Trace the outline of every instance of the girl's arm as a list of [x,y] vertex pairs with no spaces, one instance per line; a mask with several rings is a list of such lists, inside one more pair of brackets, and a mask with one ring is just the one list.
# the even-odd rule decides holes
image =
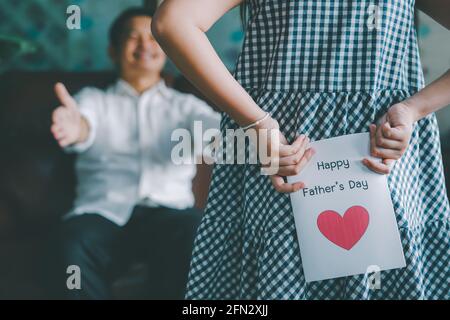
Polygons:
[[[383,162],[376,162],[369,159],[364,159],[363,163],[372,170],[379,173],[386,174],[390,172],[390,164],[401,157],[406,150],[411,136],[413,123],[434,112],[450,104],[450,69],[445,74],[412,96],[401,102],[395,105],[391,106],[387,113],[382,117],[377,125],[371,125],[370,129],[371,133],[371,155],[383,159]],[[417,7],[436,21],[448,29],[450,29],[450,0],[416,0]]]
[[271,181],[276,190],[282,192],[294,192],[305,186],[302,182],[290,184],[285,182],[282,176],[295,175],[305,166],[315,152],[311,148],[305,149],[309,141],[304,136],[300,136],[290,145],[282,134],[278,132],[278,122],[270,117],[264,118],[266,113],[257,105],[246,91],[230,73],[220,59],[204,33],[221,17],[230,10],[240,4],[244,0],[165,0],[154,15],[152,23],[152,33],[166,53],[189,80],[212,101],[232,118],[242,127],[261,119],[265,119],[256,126],[257,130],[269,130],[278,134],[279,141],[278,148],[272,149],[274,141],[269,139],[267,145],[267,152],[274,161],[277,170],[271,170]]
[[386,114],[382,117],[377,125],[372,124],[370,127],[371,145],[371,155],[383,159],[382,163],[368,159],[364,159],[363,162],[368,168],[378,173],[387,174],[390,172],[390,164],[395,160],[399,160],[408,147],[412,132],[414,122],[418,121],[429,114],[438,110],[450,104],[450,69],[444,75],[410,97],[401,102],[391,106]]
[[411,110],[414,115],[414,120],[417,121],[431,113],[436,111],[450,104],[450,69],[445,74],[415,94],[404,101],[402,103],[406,104]]
[[184,75],[195,85],[212,101],[220,108],[232,117],[239,125],[244,126],[254,122],[264,117],[265,113],[253,100],[249,95],[232,76],[220,59],[207,38],[205,33],[217,20],[234,7],[240,4],[244,0],[165,0],[157,11],[152,22],[152,32],[163,49]]
[[[450,69],[444,75],[405,101],[405,103],[413,109],[415,114],[415,120],[419,120],[427,115],[440,109],[450,104]],[[450,29],[450,0],[416,0],[416,7],[421,10],[447,29]]]

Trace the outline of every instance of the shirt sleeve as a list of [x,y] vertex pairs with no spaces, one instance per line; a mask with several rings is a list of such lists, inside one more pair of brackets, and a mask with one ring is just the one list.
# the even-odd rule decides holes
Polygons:
[[[195,156],[199,156],[202,155],[203,151],[207,151],[211,141],[204,140],[203,137],[207,130],[212,129],[208,132],[215,136],[220,133],[221,114],[215,110],[204,101],[190,94],[187,97],[187,102],[189,114],[188,114],[187,118],[189,122],[188,125],[193,139]],[[199,130],[201,130],[200,135]]]
[[81,114],[86,120],[88,124],[89,128],[89,132],[88,136],[86,140],[82,142],[73,144],[65,147],[63,150],[68,153],[80,153],[84,152],[90,148],[94,143],[96,135],[97,130],[98,118],[98,114],[97,116],[99,90],[95,88],[85,88],[75,95],[74,98],[77,102],[79,110]]

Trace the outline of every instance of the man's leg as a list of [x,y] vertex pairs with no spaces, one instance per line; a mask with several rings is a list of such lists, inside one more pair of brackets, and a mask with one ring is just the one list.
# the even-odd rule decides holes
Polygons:
[[137,207],[133,219],[129,225],[127,232],[133,232],[139,238],[140,246],[148,262],[149,268],[149,299],[183,299],[185,292],[191,257],[196,231],[202,216],[202,211],[193,208],[182,210],[167,208],[153,208]]
[[[110,289],[110,279],[111,265],[117,254],[116,248],[123,232],[122,228],[102,216],[95,214],[86,214],[74,217],[62,222],[56,233],[55,242],[52,246],[54,249],[54,256],[52,260],[54,264],[51,268],[54,272],[53,276],[55,289],[58,293],[58,298],[77,299],[112,299]],[[79,268],[81,275],[81,289],[69,289],[67,285],[67,280],[73,273],[66,273],[69,266],[75,266]]]

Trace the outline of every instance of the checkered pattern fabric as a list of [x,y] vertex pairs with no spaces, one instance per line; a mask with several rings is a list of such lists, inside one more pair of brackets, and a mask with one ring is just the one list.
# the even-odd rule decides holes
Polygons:
[[[416,123],[408,150],[395,164],[388,179],[407,264],[405,268],[380,272],[380,289],[370,288],[367,275],[362,275],[305,283],[289,195],[275,192],[268,177],[260,175],[258,166],[251,164],[233,165],[215,164],[205,215],[198,230],[194,246],[186,298],[191,299],[450,299],[450,237],[449,218],[450,210],[445,187],[436,115],[432,114]],[[242,54],[239,58],[235,75],[260,107],[274,115],[287,139],[292,141],[297,133],[307,134],[313,141],[341,135],[368,131],[368,126],[382,116],[390,106],[404,99],[424,86],[413,22],[414,0],[343,1],[323,0],[251,0],[250,5],[251,12]],[[374,5],[379,15],[378,28],[372,30],[366,26]],[[222,130],[239,127],[225,113],[221,125]]]

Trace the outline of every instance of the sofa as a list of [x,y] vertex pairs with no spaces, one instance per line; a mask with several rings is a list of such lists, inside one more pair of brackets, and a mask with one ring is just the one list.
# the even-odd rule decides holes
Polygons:
[[[59,104],[53,92],[53,85],[58,81],[64,82],[70,92],[75,93],[84,86],[96,86],[102,88],[116,80],[113,72],[19,72],[10,71],[0,76],[0,299],[38,299],[45,298],[47,293],[46,285],[40,275],[43,256],[48,245],[50,231],[65,212],[70,209],[75,195],[74,155],[65,154],[54,140],[49,130],[51,123],[51,113]],[[138,261],[113,283],[113,289],[117,298],[130,299],[144,298],[145,266]],[[203,208],[205,204],[210,180],[211,166],[200,164],[192,186],[197,208]],[[181,91],[188,92],[201,96],[189,82],[182,78],[174,78],[168,75],[163,75],[167,84]]]

